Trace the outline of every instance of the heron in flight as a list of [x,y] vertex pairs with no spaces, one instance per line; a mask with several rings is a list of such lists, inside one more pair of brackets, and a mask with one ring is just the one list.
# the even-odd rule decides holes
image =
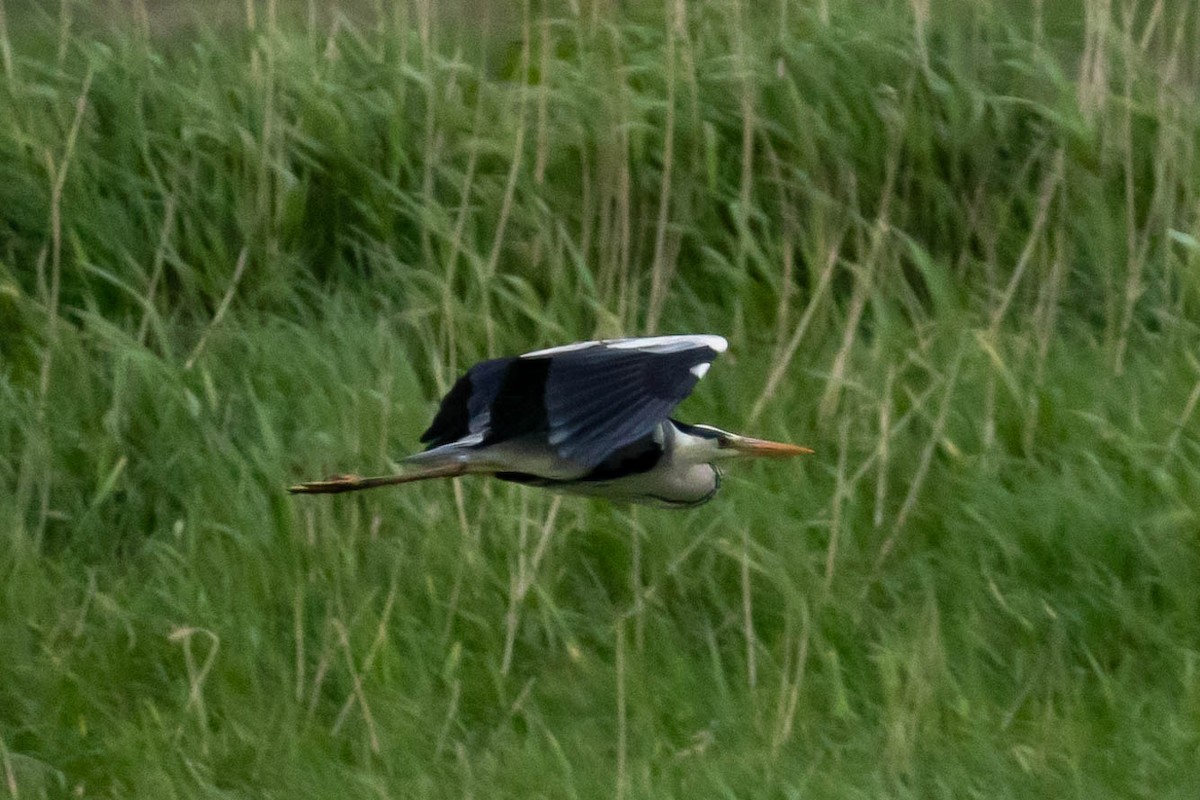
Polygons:
[[706,425],[690,425],[670,418],[672,412],[691,392],[719,354],[727,349],[727,341],[718,335],[675,335],[582,342],[477,363],[453,385],[421,439],[428,449],[403,460],[400,474],[375,477],[342,475],[290,487],[290,493],[337,493],[445,477],[484,473],[503,480],[560,491],[679,508],[697,506],[711,499],[720,487],[719,462],[742,457],[790,457],[813,452],[805,447],[741,436]]

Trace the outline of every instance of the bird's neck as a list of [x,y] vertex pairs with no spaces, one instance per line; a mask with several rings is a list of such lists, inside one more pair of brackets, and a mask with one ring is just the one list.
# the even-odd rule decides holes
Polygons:
[[718,456],[719,450],[715,442],[711,439],[690,433],[680,427],[672,420],[668,420],[663,426],[664,440],[664,448],[674,463],[682,465],[688,465],[711,464]]

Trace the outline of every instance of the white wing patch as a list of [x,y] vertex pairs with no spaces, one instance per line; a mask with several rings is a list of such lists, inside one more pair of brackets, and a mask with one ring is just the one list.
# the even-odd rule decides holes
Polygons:
[[[540,357],[587,349],[597,346],[614,349],[642,350],[647,352],[670,353],[697,347],[707,347],[718,353],[726,352],[728,345],[727,341],[723,336],[706,334],[692,335],[685,334],[650,337],[640,337],[604,340],[593,340],[552,347],[523,354],[520,358],[529,358]],[[699,372],[698,377],[702,376],[704,372]]]
[[699,379],[703,378],[711,366],[712,363],[704,362],[694,365],[689,371]]
[[715,335],[672,335],[668,336],[645,337],[614,340],[603,342],[605,346],[617,349],[632,349],[645,350],[651,352],[673,352],[700,346],[708,347],[718,353],[722,353],[727,349],[728,343],[723,337]]
[[597,341],[587,341],[552,347],[527,353],[520,356],[522,358],[527,358],[538,357],[579,350],[585,349],[602,343]]

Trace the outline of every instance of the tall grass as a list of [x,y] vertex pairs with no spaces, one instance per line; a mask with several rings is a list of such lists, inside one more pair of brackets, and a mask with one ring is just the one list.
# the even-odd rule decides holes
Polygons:
[[[329,12],[252,4],[212,12],[226,23],[170,29],[149,5],[111,6],[111,21],[85,5],[0,6],[0,543],[0,784],[10,796],[337,796],[1192,797],[1200,779],[1200,424],[1200,153],[1200,7],[1193,3],[802,3],[526,4],[460,20],[435,3],[417,1]],[[732,349],[680,416],[815,446],[814,460],[731,473],[715,502],[686,514],[634,509],[469,479],[347,498],[287,498],[287,483],[341,470],[381,470],[412,448],[440,393],[473,359],[576,339],[657,331],[725,333]]]

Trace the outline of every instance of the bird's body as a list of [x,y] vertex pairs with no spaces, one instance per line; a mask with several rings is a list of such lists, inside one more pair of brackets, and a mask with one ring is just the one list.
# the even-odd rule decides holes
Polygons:
[[647,435],[619,449],[594,466],[582,468],[571,462],[545,458],[535,442],[513,448],[505,444],[496,445],[502,460],[509,466],[493,474],[499,479],[571,493],[678,508],[701,504],[711,498],[719,488],[720,474],[707,458],[706,440],[688,432],[688,426],[669,419],[660,423]]
[[311,493],[339,492],[425,479],[470,474],[489,474],[503,480],[622,501],[685,507],[707,502],[720,486],[720,475],[713,462],[735,455],[787,456],[810,452],[807,448],[741,437],[704,425],[688,425],[669,418],[672,410],[689,394],[727,344],[721,336],[685,335],[585,342],[481,362],[464,374],[445,396],[430,427],[420,438],[429,448],[402,461],[403,473],[379,478],[338,477],[293,487],[292,492]]

